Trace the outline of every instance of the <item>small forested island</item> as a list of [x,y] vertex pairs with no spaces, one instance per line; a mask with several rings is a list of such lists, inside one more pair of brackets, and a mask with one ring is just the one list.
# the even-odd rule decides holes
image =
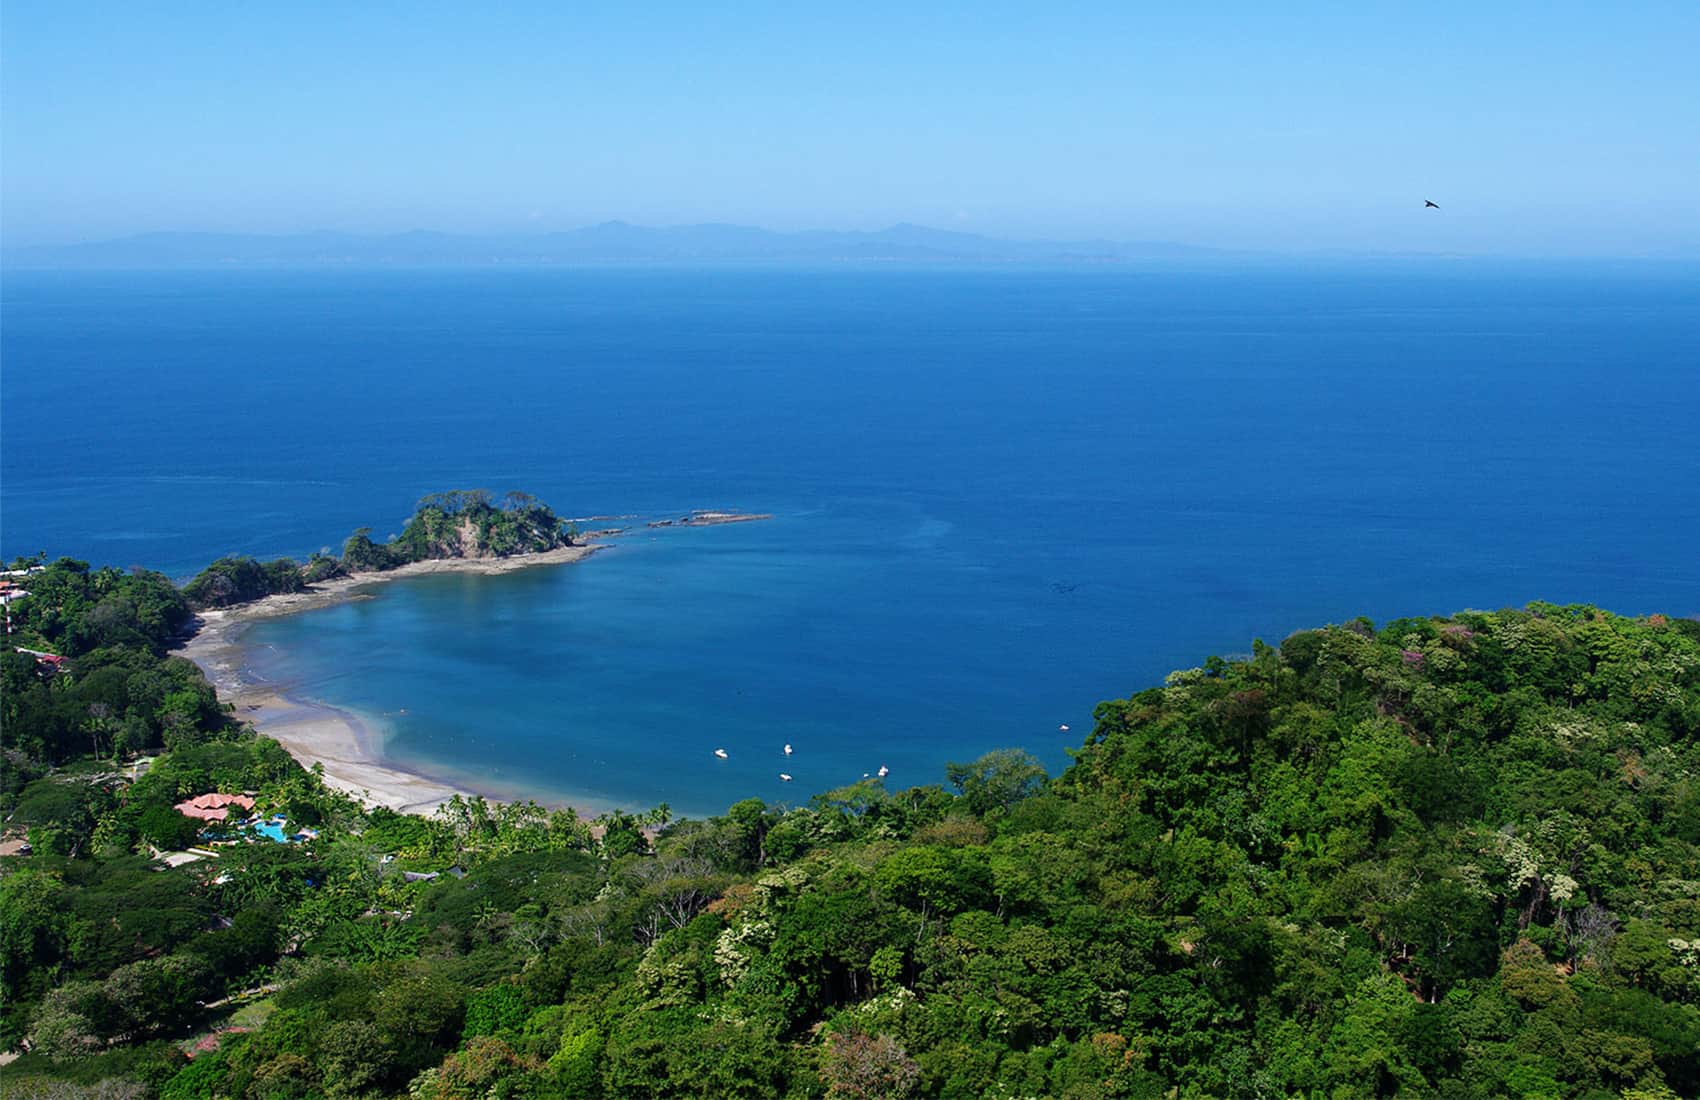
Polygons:
[[[1103,703],[1068,769],[1054,778],[1018,749],[950,766],[939,784],[896,790],[869,779],[786,809],[748,799],[707,820],[673,820],[665,808],[586,821],[566,811],[457,798],[429,818],[361,808],[232,716],[193,664],[165,653],[195,611],[305,579],[315,565],[205,573],[182,592],[163,577],[62,562],[19,562],[3,676],[5,854],[0,857],[0,1045],[20,1055],[0,1072],[7,1097],[314,1098],[650,1097],[1477,1097],[1660,1100],[1700,1094],[1700,622],[1558,605],[1323,627],[1181,672],[1130,698]],[[328,569],[555,544],[569,536],[546,510],[454,498],[424,509],[393,542],[355,541]]]

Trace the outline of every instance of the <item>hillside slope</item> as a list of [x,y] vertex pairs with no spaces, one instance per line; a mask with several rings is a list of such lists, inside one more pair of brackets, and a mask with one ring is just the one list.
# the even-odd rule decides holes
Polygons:
[[[117,861],[41,860],[6,875],[8,921],[6,973],[31,973],[23,1017],[37,1050],[6,1072],[11,1081],[128,1079],[163,1096],[1215,1096],[1671,1097],[1700,1093],[1700,624],[1539,604],[1519,610],[1327,627],[1170,676],[1165,685],[1098,707],[1096,727],[1064,775],[1048,780],[1029,756],[1011,750],[949,768],[948,785],[890,792],[871,780],[787,809],[749,800],[706,822],[609,815],[595,832],[535,808],[454,803],[433,821],[358,813],[265,752],[226,766],[324,822],[309,846],[250,846],[220,861],[221,878],[165,871],[180,934],[95,935]],[[258,1030],[230,1033],[185,1067],[171,1037],[220,1027],[220,1014],[191,1007],[262,975],[279,984]],[[164,989],[189,981],[174,1016],[114,1013],[141,970]],[[237,918],[236,929],[201,932],[204,911]]]

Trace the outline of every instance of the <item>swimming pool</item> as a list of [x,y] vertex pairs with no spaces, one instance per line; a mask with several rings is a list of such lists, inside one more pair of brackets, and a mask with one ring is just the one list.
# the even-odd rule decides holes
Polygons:
[[252,826],[255,832],[268,838],[277,843],[287,843],[289,839],[281,824],[270,821],[263,821]]

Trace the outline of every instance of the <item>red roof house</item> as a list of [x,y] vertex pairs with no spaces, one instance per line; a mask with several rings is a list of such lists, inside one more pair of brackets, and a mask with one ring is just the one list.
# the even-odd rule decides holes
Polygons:
[[255,803],[253,798],[240,795],[228,795],[216,793],[206,793],[177,804],[174,808],[179,812],[189,817],[211,822],[221,822],[227,820],[230,806],[235,806],[243,810],[251,810]]

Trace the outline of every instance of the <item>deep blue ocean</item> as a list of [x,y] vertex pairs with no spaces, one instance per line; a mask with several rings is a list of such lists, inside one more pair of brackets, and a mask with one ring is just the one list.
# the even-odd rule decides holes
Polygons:
[[1326,622],[1550,601],[1593,603],[1623,613],[1700,614],[1700,270],[1670,266],[1494,266],[1461,262],[1190,269],[659,269],[7,274],[0,290],[0,550],[150,566],[183,577],[220,554],[305,555],[364,525],[392,534],[422,494],[450,487],[526,488],[567,514],[677,515],[698,507],[774,512],[773,522],[637,534],[583,564],[496,577],[431,577],[388,585],[377,598],[262,624],[248,633],[255,672],[378,722],[390,759],[433,775],[585,806],[668,804],[699,815],[749,795],[795,801],[889,765],[896,785],[941,781],[944,762],[1020,745],[1057,770],[1091,727],[1094,704],[1160,682],[1165,672]]

